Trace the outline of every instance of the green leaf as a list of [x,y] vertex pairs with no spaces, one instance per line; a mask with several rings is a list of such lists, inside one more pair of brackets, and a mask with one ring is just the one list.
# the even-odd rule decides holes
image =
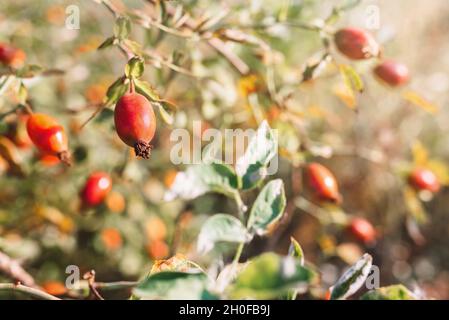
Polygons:
[[222,242],[240,243],[243,242],[245,243],[251,240],[252,236],[248,232],[241,222],[236,218],[227,214],[216,214],[208,219],[202,226],[198,239],[197,247],[199,252],[206,253],[213,249],[215,243]]
[[277,152],[277,140],[275,137],[273,132],[266,121],[263,121],[255,134],[250,141],[244,155],[237,160],[236,167],[236,171],[239,176],[242,177],[242,189],[250,189],[255,187],[266,177],[266,168]]
[[125,77],[121,77],[115,81],[108,89],[106,95],[106,105],[109,106],[114,104],[125,94],[128,89],[128,84],[124,82],[126,81]]
[[368,292],[364,294],[361,298],[361,300],[415,300],[418,298],[414,294],[401,284],[393,285],[376,289]]
[[364,91],[364,84],[360,76],[355,70],[354,68],[348,65],[343,64],[338,67],[343,78],[344,82],[348,89],[352,91],[354,90],[360,92],[360,93]]
[[215,163],[210,164],[203,164],[191,165],[186,171],[178,173],[170,189],[164,197],[168,201],[175,199],[173,198],[193,199],[202,195],[208,192],[216,192],[224,194],[228,196],[233,196],[235,192],[237,192],[240,182],[232,167],[223,164]]
[[128,39],[124,39],[123,42],[126,47],[135,55],[139,56],[143,56],[143,52],[141,44],[135,41]]
[[230,296],[234,299],[248,298],[259,299],[272,299],[280,296],[292,289],[296,289],[303,291],[316,277],[315,272],[308,268],[301,266],[299,262],[291,257],[283,257],[273,253],[265,253],[250,261],[248,266],[238,275],[234,284],[230,289]]
[[135,79],[134,81],[137,92],[145,96],[151,101],[157,101],[161,100],[159,95],[153,87],[148,82],[141,80]]
[[140,78],[142,75],[144,71],[144,62],[142,58],[138,57],[132,57],[128,62],[125,68],[125,74],[127,78]]
[[295,258],[299,261],[302,266],[304,265],[304,254],[302,248],[298,242],[292,237],[290,238],[291,242],[289,249],[289,255]]
[[166,100],[162,100],[157,92],[148,82],[141,80],[136,80],[134,81],[137,92],[145,96],[152,102],[154,106],[156,106],[160,116],[165,123],[169,125],[172,125],[174,121],[174,115],[176,112],[177,107],[172,103]]
[[97,49],[97,50],[101,50],[109,47],[113,45],[116,38],[114,37],[110,37],[106,39],[105,40],[101,45],[100,43],[100,45]]
[[19,88],[18,91],[18,95],[19,103],[25,106],[28,95],[28,91],[23,82],[20,82]]
[[331,292],[331,300],[342,300],[352,295],[362,287],[371,269],[372,263],[372,257],[368,254],[364,254],[352,267],[343,274],[334,286],[330,288]]
[[250,231],[262,235],[270,231],[270,228],[282,217],[286,204],[286,200],[283,181],[281,179],[277,179],[271,181],[262,189],[254,203],[249,216],[247,227]]
[[95,121],[99,123],[103,123],[107,121],[112,121],[113,122],[114,111],[108,108],[103,108],[99,114],[95,117]]
[[43,67],[38,65],[31,64],[23,67],[17,71],[16,76],[19,78],[31,78],[43,72],[44,70],[44,68]]
[[[304,254],[302,249],[298,242],[292,237],[290,238],[291,242],[288,253],[289,255],[290,256],[294,258],[299,262],[301,266],[304,266]],[[297,294],[298,296],[298,291],[296,290],[290,290],[288,293],[287,299],[290,300],[296,300]]]
[[163,271],[150,276],[137,285],[133,290],[133,295],[139,298],[144,299],[180,300],[190,300],[213,299],[214,297],[206,290],[207,282],[207,277],[201,273],[191,273]]
[[176,106],[172,103],[168,101],[164,100],[160,100],[152,103],[157,106],[159,114],[165,123],[169,125],[172,125],[174,121],[174,115],[176,112]]
[[123,39],[127,38],[131,31],[131,24],[128,18],[124,17],[118,17],[116,21],[114,27],[114,36],[119,39]]

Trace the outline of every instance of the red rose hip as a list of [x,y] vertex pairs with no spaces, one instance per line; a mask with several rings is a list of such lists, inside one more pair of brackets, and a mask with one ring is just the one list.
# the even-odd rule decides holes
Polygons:
[[392,87],[397,87],[402,85],[408,82],[409,78],[409,72],[407,67],[403,64],[392,61],[385,61],[378,65],[374,70],[374,74],[381,80],[385,83]]
[[420,191],[426,190],[434,193],[438,192],[440,188],[440,184],[438,179],[436,175],[430,170],[425,168],[415,168],[410,174],[409,179],[409,183],[415,188]]
[[370,243],[374,242],[376,238],[376,231],[372,225],[369,221],[363,218],[356,218],[352,219],[348,227],[350,233],[354,236],[359,240],[367,244]]
[[307,168],[308,183],[317,197],[322,200],[336,202],[341,202],[341,196],[339,192],[337,181],[331,171],[324,166],[320,164],[316,163],[310,163]]
[[70,163],[70,156],[68,150],[68,140],[64,128],[53,117],[43,114],[35,113],[30,115],[27,122],[27,131],[31,140],[34,144],[41,152],[46,154],[57,155],[60,159],[68,164]]
[[156,121],[153,109],[149,101],[144,96],[134,92],[126,94],[120,98],[115,108],[114,116],[116,131],[123,142],[134,148],[136,155],[148,159],[150,155],[151,148],[150,143],[154,136],[156,128]]
[[22,66],[23,65],[26,58],[26,55],[24,51],[13,46],[5,43],[0,43],[0,62],[5,65],[10,66],[14,68],[18,68]]
[[335,43],[339,51],[344,55],[351,59],[355,60],[359,60],[368,59],[374,57],[379,56],[380,52],[380,48],[378,44],[371,34],[361,29],[355,28],[344,28],[335,33],[334,38]]
[[107,173],[101,172],[95,172],[89,176],[81,193],[81,197],[84,205],[89,207],[93,207],[98,205],[103,202],[103,201],[112,189],[112,181],[110,177]]

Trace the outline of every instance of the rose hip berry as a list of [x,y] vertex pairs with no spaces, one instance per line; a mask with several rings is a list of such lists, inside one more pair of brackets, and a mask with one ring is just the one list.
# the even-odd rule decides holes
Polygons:
[[110,177],[107,173],[101,172],[95,172],[89,176],[81,193],[81,197],[84,205],[89,207],[93,207],[98,205],[103,202],[103,201],[112,189],[112,181]]
[[409,183],[415,188],[420,191],[426,190],[434,193],[438,192],[440,188],[440,184],[438,179],[436,175],[430,170],[425,168],[415,168],[411,173],[409,177]]
[[407,67],[403,64],[395,62],[390,60],[383,62],[377,66],[374,70],[374,74],[381,80],[385,83],[392,87],[400,86],[408,82],[409,78],[409,71]]
[[368,59],[374,57],[379,56],[380,52],[380,48],[378,44],[371,34],[361,29],[355,28],[345,28],[338,31],[334,36],[334,40],[337,47],[340,52],[349,58],[355,60],[359,60]]
[[134,92],[126,94],[120,98],[115,108],[114,117],[116,129],[117,132],[122,141],[134,148],[136,156],[148,159],[150,155],[151,147],[150,142],[154,136],[156,128],[156,121],[153,109],[149,101],[144,96]]
[[369,221],[363,218],[355,218],[353,219],[352,219],[348,227],[350,233],[354,236],[359,240],[367,244],[373,242],[376,238],[376,231],[375,229]]
[[26,58],[26,55],[24,51],[13,46],[5,43],[0,43],[0,62],[5,65],[15,68],[19,68],[23,65]]
[[319,199],[327,201],[337,202],[337,203],[341,201],[341,196],[339,192],[337,181],[331,171],[322,165],[317,163],[312,163],[308,165],[307,170],[308,181],[309,185],[313,190],[315,194]]
[[29,116],[27,123],[27,131],[30,138],[34,144],[42,153],[54,155],[58,156],[62,161],[68,164],[70,163],[70,155],[68,151],[68,140],[64,128],[53,117],[43,114],[35,113]]

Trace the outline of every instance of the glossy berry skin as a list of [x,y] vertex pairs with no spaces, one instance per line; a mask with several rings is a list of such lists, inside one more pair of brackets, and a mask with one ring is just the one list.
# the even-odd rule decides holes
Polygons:
[[60,155],[68,151],[68,140],[63,127],[52,117],[44,114],[36,113],[29,116],[27,123],[27,131],[30,138],[36,147],[42,152],[46,154]]
[[356,218],[352,219],[348,227],[350,233],[354,236],[359,240],[366,244],[368,244],[374,242],[376,238],[376,231],[372,225],[369,221],[363,218]]
[[153,109],[149,101],[142,95],[132,92],[134,93],[128,93],[121,97],[115,108],[114,116],[116,131],[123,142],[135,149],[136,155],[145,158],[149,158],[151,147],[148,143],[153,139],[156,128],[156,121]]
[[392,87],[397,87],[403,85],[407,83],[409,79],[409,71],[407,67],[403,64],[392,61],[385,61],[378,65],[374,70],[374,74],[381,80],[385,83]]
[[424,168],[415,168],[410,174],[409,179],[409,183],[415,188],[420,191],[426,190],[435,193],[439,191],[441,186],[437,177],[431,170]]
[[341,197],[339,191],[337,182],[334,176],[331,171],[324,166],[320,164],[316,163],[312,163],[308,165],[307,170],[308,183],[317,197],[321,200],[329,201],[337,203],[341,201]]
[[81,197],[84,205],[88,207],[92,207],[97,206],[102,203],[111,190],[112,188],[112,181],[110,177],[107,173],[101,172],[95,172],[90,175],[87,180],[81,193]]
[[0,62],[5,65],[10,66],[14,68],[18,68],[22,66],[23,65],[26,58],[26,55],[24,51],[13,46],[5,43],[0,43]]
[[374,57],[379,56],[380,50],[379,46],[374,38],[367,32],[361,29],[355,28],[345,28],[338,31],[334,36],[334,40],[337,47],[340,52],[347,57],[353,60],[359,60],[368,59]]

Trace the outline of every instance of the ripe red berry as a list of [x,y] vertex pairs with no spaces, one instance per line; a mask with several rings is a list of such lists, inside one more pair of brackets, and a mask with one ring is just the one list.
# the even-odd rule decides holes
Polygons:
[[126,144],[134,148],[136,155],[148,159],[150,155],[151,148],[150,143],[154,136],[156,128],[156,121],[153,109],[149,101],[142,95],[132,92],[133,93],[128,93],[121,97],[115,108],[114,117],[116,129],[119,136]]
[[440,188],[440,184],[438,179],[436,175],[430,170],[425,168],[415,168],[410,174],[409,178],[409,182],[412,186],[418,190],[426,190],[434,193],[438,192]]
[[96,206],[103,202],[103,201],[111,190],[112,188],[112,181],[110,177],[107,173],[101,172],[95,172],[90,175],[87,180],[81,193],[81,197],[84,205],[90,207]]
[[56,155],[64,162],[69,163],[70,157],[68,150],[68,140],[63,127],[53,117],[43,114],[36,113],[29,116],[27,123],[27,131],[30,138],[35,145],[42,153]]
[[23,65],[26,58],[26,55],[24,51],[13,46],[5,43],[0,43],[0,62],[5,65],[10,66],[14,68],[18,68],[22,66]]
[[374,70],[374,74],[381,80],[385,83],[393,87],[400,86],[408,82],[409,78],[409,72],[407,67],[403,64],[392,61],[385,61],[378,65]]
[[341,196],[339,192],[338,185],[334,175],[327,168],[320,164],[316,163],[310,163],[307,168],[307,173],[309,185],[313,190],[315,194],[319,199],[327,201],[337,202],[337,203],[341,201]]
[[336,45],[339,51],[346,56],[351,59],[355,60],[359,60],[368,59],[374,57],[379,56],[380,52],[380,48],[378,44],[371,34],[361,29],[355,28],[345,28],[340,30],[335,34],[334,39]]
[[350,233],[354,236],[359,240],[367,244],[373,242],[376,238],[376,231],[372,225],[369,221],[363,218],[355,218],[353,219],[352,219],[348,227]]

